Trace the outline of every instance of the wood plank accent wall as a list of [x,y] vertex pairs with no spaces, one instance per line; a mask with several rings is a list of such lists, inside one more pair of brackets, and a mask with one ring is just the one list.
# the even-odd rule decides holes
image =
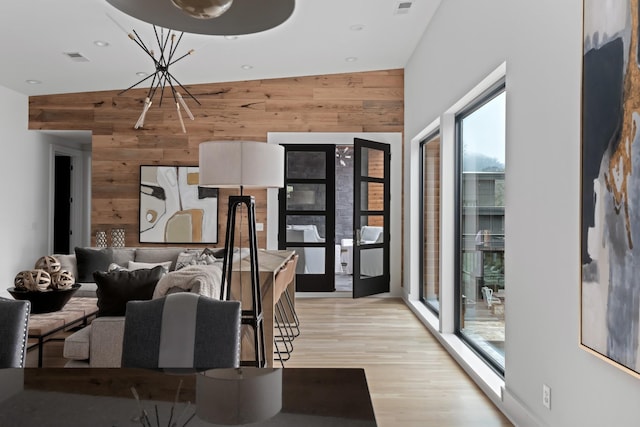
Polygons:
[[[402,69],[380,71],[194,85],[186,87],[201,101],[201,107],[188,100],[196,121],[185,120],[187,135],[181,132],[174,105],[166,97],[161,108],[156,100],[147,114],[144,129],[133,130],[133,126],[142,110],[146,89],[132,90],[118,97],[118,91],[109,91],[35,96],[29,97],[29,129],[54,130],[92,130],[92,232],[119,227],[126,228],[126,246],[138,246],[139,165],[198,165],[198,143],[213,140],[244,140],[267,141],[267,132],[404,132],[404,74]],[[224,246],[228,195],[236,192],[232,190],[220,190],[218,247]],[[266,190],[247,192],[256,196],[256,221],[266,223]],[[259,231],[259,247],[266,247],[266,234]]]

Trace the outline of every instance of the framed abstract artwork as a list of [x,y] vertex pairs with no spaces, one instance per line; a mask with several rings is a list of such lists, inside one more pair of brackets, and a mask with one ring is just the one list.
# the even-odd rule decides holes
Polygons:
[[199,168],[195,166],[153,166],[141,165],[140,172],[139,243],[184,243],[215,244],[218,240],[218,188],[199,187]]
[[638,0],[620,0],[616,1],[584,0],[582,101],[581,190],[581,242],[580,343],[583,348],[640,378],[640,126],[639,8]]

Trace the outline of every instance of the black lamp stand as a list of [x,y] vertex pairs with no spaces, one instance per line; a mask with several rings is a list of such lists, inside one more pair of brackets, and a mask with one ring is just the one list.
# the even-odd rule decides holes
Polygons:
[[248,223],[250,256],[251,276],[252,306],[250,310],[242,310],[241,324],[253,327],[254,335],[255,361],[240,364],[259,367],[265,367],[265,349],[263,321],[262,300],[259,278],[255,210],[255,198],[251,196],[237,196],[231,195],[229,198],[227,224],[225,244],[225,253],[222,277],[221,300],[230,300],[230,295],[235,234],[236,213],[239,206],[244,205],[248,208]]

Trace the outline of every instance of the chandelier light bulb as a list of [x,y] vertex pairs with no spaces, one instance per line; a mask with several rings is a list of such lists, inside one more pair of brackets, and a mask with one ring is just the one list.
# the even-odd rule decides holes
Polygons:
[[201,19],[210,19],[218,17],[225,13],[229,9],[233,2],[233,0],[170,0],[174,5],[188,15],[194,18]]

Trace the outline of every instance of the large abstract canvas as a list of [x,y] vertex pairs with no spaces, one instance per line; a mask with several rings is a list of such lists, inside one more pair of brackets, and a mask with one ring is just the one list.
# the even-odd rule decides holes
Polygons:
[[140,166],[140,197],[139,242],[144,243],[197,243],[210,244],[217,243],[218,221],[218,189],[199,186],[198,167],[172,166]]
[[581,245],[582,274],[581,287],[581,343],[583,347],[636,375],[640,372],[640,159],[640,89],[638,0],[620,0],[614,1],[584,0],[583,82],[582,105],[582,186]]

